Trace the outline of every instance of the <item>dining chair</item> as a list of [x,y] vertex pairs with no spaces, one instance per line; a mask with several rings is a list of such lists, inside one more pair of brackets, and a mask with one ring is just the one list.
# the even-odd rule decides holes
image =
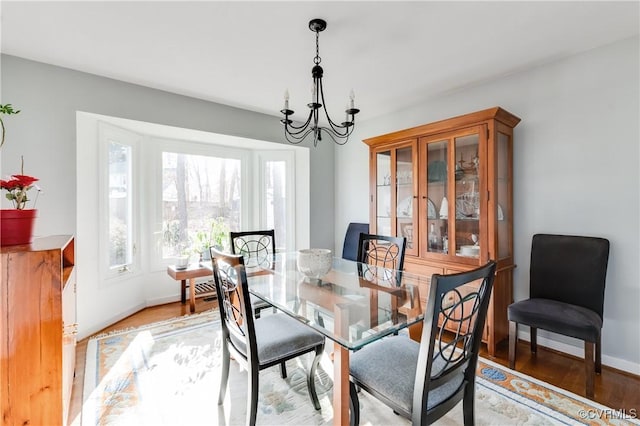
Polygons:
[[[274,266],[276,248],[275,239],[275,230],[269,230],[243,231],[232,231],[229,233],[230,239],[230,245],[232,254],[242,254],[245,266],[250,268],[258,266],[269,268],[273,268]],[[260,318],[262,310],[271,307],[273,312],[277,312],[277,309],[265,301],[250,293],[250,301],[255,318]],[[283,379],[287,377],[286,362],[282,362],[280,367],[281,371],[281,376]]]
[[324,350],[324,336],[307,326],[285,314],[278,313],[255,320],[250,308],[250,301],[243,255],[225,254],[211,247],[212,263],[220,313],[223,340],[222,351],[222,368],[218,401],[218,405],[223,405],[226,393],[231,356],[248,372],[247,411],[246,425],[256,425],[260,371],[313,351],[315,356],[308,371],[307,378],[308,392],[315,409],[319,410],[320,406],[315,387],[315,378],[318,365]]
[[[360,233],[358,241],[357,261],[361,263],[358,266],[358,274],[366,278],[374,278],[370,275],[375,275],[376,280],[382,280],[392,287],[400,287],[401,283],[406,245],[406,238],[378,235],[366,233]],[[402,302],[395,297],[391,297],[389,310],[393,320],[396,320],[397,310],[397,304]],[[383,287],[379,289],[371,287],[370,297],[372,306],[378,306],[378,290],[389,291]],[[372,318],[371,326],[376,326],[378,322]],[[359,338],[363,330],[357,329],[357,334]],[[396,272],[389,272],[394,269]],[[363,283],[367,283],[366,279]],[[376,268],[369,268],[373,266]]]
[[[230,245],[232,254],[241,254],[244,259],[245,267],[252,267],[259,266],[272,268],[276,251],[275,238],[275,230],[269,230],[246,231],[236,232],[233,231],[229,233],[230,239]],[[271,305],[255,296],[251,295],[251,304],[255,317],[259,318],[263,309],[271,307]]]
[[358,242],[357,253],[357,261],[359,262],[394,270],[402,270],[404,266],[404,261],[406,246],[406,237],[401,237],[385,236],[366,233],[360,233]]
[[603,323],[604,293],[609,252],[609,241],[603,238],[593,237],[544,234],[535,234],[532,239],[529,287],[529,298],[509,305],[507,312],[509,323],[509,367],[515,370],[518,324],[528,325],[530,329],[530,346],[532,354],[537,352],[537,332],[538,328],[584,341],[586,381],[586,396],[592,399],[594,395],[595,373],[601,374],[601,331]]
[[[474,424],[475,374],[481,341],[497,264],[491,260],[485,265],[470,271],[448,275],[433,274],[429,289],[420,343],[404,335],[391,336],[367,345],[352,354],[350,362],[350,395],[351,423],[358,426],[360,414],[358,389],[365,390],[400,415],[411,420],[413,425],[426,425],[438,420],[462,400],[464,424],[470,426]],[[457,332],[447,334],[445,328]]]
[[351,222],[348,226],[345,235],[343,246],[342,258],[348,260],[357,261],[358,249],[359,235],[362,233],[369,233],[369,223],[363,223]]

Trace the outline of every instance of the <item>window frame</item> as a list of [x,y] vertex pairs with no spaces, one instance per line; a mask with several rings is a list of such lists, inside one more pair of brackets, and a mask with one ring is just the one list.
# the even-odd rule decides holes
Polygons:
[[265,163],[272,161],[281,161],[285,162],[285,193],[286,205],[285,209],[286,215],[285,221],[286,225],[286,233],[287,237],[284,243],[276,236],[277,249],[283,249],[290,252],[296,245],[296,233],[295,208],[296,204],[295,193],[295,154],[293,151],[279,150],[255,150],[254,156],[257,172],[254,179],[254,186],[257,190],[254,193],[254,200],[255,204],[258,208],[254,210],[254,214],[253,223],[257,224],[256,229],[268,229],[267,218],[266,194],[265,169]]
[[[140,145],[143,138],[141,134],[102,121],[98,123],[98,157],[100,165],[98,175],[98,219],[99,223],[98,236],[98,254],[99,274],[101,282],[122,281],[142,274],[142,261],[139,250],[141,237],[140,218],[141,203],[139,195],[140,191],[139,187],[141,167],[139,162],[140,154]],[[132,247],[132,261],[118,269],[112,268],[109,263],[110,256],[109,209],[110,202],[109,155],[109,145],[112,140],[131,148],[130,177],[131,181],[129,186],[131,201],[130,205],[131,229],[130,235]]]

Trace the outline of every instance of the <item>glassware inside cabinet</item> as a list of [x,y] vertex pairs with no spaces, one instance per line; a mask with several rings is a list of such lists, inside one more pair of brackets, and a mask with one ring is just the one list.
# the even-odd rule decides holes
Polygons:
[[408,252],[414,250],[414,214],[415,204],[413,174],[413,146],[408,146],[396,149],[396,163],[395,165],[396,177],[395,181],[396,185],[397,205],[396,214],[396,236],[405,237],[407,244],[406,248]]
[[428,252],[435,253],[442,253],[447,254],[449,249],[448,235],[449,203],[447,198],[448,188],[447,160],[448,154],[448,140],[443,140],[427,143],[427,150],[427,229],[428,231],[426,245]]
[[480,215],[479,172],[480,163],[478,154],[479,142],[479,134],[473,134],[454,138],[455,156],[456,160],[455,167],[455,200],[454,204],[455,220],[455,240],[456,256],[478,258],[480,253],[479,239],[480,235],[479,219]]
[[391,171],[391,151],[384,151],[376,154],[376,217],[376,233],[380,235],[391,235],[391,184],[392,180]]

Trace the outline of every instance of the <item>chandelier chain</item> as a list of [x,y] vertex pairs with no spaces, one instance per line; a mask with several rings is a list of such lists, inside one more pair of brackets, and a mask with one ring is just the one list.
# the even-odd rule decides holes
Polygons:
[[321,61],[321,57],[319,55],[319,33],[320,32],[316,31],[316,55],[314,59],[314,64],[318,65]]

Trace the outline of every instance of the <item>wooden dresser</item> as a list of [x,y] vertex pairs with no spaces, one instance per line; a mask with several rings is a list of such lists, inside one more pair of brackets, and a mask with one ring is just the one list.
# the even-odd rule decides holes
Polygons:
[[66,424],[75,364],[76,308],[76,289],[74,245],[74,238],[68,234],[34,239],[33,244],[1,247],[0,252],[1,289],[0,298],[0,412],[2,416],[2,425],[57,425]]

